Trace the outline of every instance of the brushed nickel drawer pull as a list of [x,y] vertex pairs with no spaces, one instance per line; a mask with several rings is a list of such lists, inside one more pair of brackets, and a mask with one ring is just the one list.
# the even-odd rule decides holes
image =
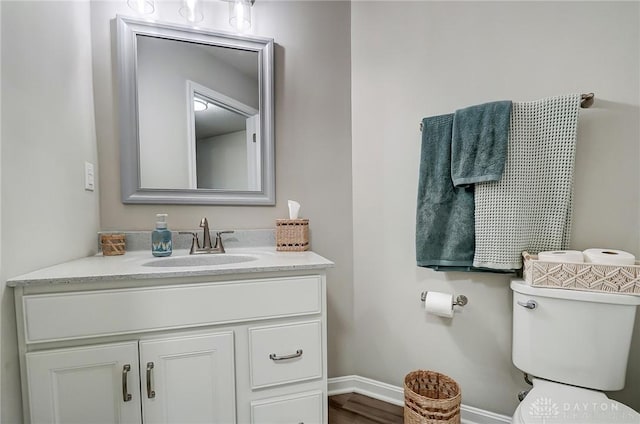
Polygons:
[[130,364],[126,364],[123,366],[122,375],[122,387],[123,401],[126,402],[130,401],[132,399],[132,395],[128,392],[128,373],[130,372],[131,368]]
[[154,364],[153,362],[149,362],[147,363],[146,374],[146,383],[147,395],[149,399],[155,398],[156,394],[152,386],[152,373],[154,368]]
[[269,355],[269,358],[274,361],[278,361],[292,359],[296,358],[301,357],[303,353],[303,349],[298,349],[294,354],[279,356],[277,354],[273,353]]

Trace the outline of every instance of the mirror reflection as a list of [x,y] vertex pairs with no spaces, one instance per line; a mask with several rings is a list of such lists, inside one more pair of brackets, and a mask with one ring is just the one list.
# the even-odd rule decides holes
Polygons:
[[139,110],[140,175],[142,188],[203,189],[253,191],[261,189],[258,149],[259,144],[259,109],[258,52],[252,51],[137,35],[137,91]]
[[191,183],[198,188],[230,190],[260,190],[260,172],[259,115],[257,110],[245,105],[233,107],[234,102],[221,100],[222,95],[206,94],[201,91],[194,90],[192,97],[194,112],[190,115],[194,117],[195,135],[194,143],[196,160],[195,177],[196,181]]

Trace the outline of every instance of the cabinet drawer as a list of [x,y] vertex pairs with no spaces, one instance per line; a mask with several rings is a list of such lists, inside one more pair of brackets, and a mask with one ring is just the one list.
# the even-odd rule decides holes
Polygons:
[[294,395],[251,402],[251,420],[252,424],[289,424],[293,423],[316,424],[322,424],[323,394],[320,390],[316,392],[307,392]]
[[27,343],[31,343],[102,336],[198,326],[320,313],[322,305],[322,282],[318,275],[285,278],[235,281],[216,283],[186,284],[145,288],[103,290],[23,296],[25,335]]
[[322,328],[320,319],[306,322],[298,322],[289,324],[249,328],[249,332],[251,385],[254,389],[323,377],[322,376]]

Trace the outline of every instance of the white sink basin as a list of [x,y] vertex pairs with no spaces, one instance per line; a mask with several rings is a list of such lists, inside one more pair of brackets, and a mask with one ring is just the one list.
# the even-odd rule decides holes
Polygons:
[[225,254],[204,254],[202,255],[196,255],[160,258],[144,263],[141,265],[151,267],[181,267],[204,266],[211,266],[248,262],[258,259],[257,257],[247,255]]

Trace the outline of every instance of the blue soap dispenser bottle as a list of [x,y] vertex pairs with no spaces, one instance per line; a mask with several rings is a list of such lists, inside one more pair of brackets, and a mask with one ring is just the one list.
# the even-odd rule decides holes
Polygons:
[[152,252],[153,256],[162,257],[170,256],[172,253],[172,236],[171,232],[167,227],[167,214],[156,214],[156,227],[152,234]]

